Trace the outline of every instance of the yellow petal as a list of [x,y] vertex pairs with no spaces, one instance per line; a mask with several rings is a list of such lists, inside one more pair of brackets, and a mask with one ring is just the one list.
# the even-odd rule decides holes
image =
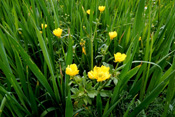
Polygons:
[[58,28],[58,29],[53,30],[53,34],[56,36],[60,38],[62,33],[62,29]]
[[113,32],[109,32],[109,35],[111,40],[117,36],[117,32],[115,31]]
[[105,6],[99,6],[98,8],[100,12],[103,12],[105,10]]
[[90,9],[89,9],[85,12],[88,12],[86,13],[90,15]]
[[114,55],[115,61],[113,62],[121,62],[125,60],[126,58],[126,54],[122,54],[118,52],[115,54]]
[[70,64],[72,65],[68,65],[68,67],[66,69],[66,74],[71,75],[69,76],[74,76],[78,74],[79,72],[79,71],[76,64]]

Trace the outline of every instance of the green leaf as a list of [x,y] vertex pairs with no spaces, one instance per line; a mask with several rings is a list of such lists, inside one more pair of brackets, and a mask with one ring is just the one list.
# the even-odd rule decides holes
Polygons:
[[[72,45],[73,47],[73,42],[71,41],[73,41],[71,36],[69,33],[69,39],[68,37],[69,41],[68,49],[66,59],[66,67],[71,64],[72,64],[73,58],[73,49]],[[67,96],[67,94],[69,91],[70,90],[68,85],[69,81],[70,80],[68,75],[65,73],[65,83],[64,87],[65,85],[64,90],[65,90],[64,95]]]
[[98,94],[96,98],[96,103],[98,115],[100,117],[102,116],[102,102],[100,94]]
[[123,89],[125,85],[126,85],[130,78],[132,78],[137,72],[140,67],[140,66],[141,65],[137,66],[129,71],[123,76],[125,78],[121,78],[119,75],[120,80],[121,79],[115,87],[114,90],[112,98],[112,103],[111,101],[112,104],[118,99],[119,95],[119,94]]
[[168,113],[169,108],[171,101],[172,100],[175,93],[175,77],[172,77],[169,82],[168,88],[167,91],[166,100],[164,108],[164,113],[163,111],[162,117],[166,117]]
[[73,115],[73,107],[71,99],[70,93],[69,91],[68,96],[66,100],[66,106],[65,113],[65,117],[72,117]]
[[37,78],[41,83],[48,91],[53,98],[54,98],[54,94],[51,87],[50,86],[47,80],[42,73],[35,63],[32,61],[30,57],[20,44],[19,44],[15,38],[10,35],[8,31],[4,28],[3,28],[6,33],[11,37],[10,41],[13,47],[15,47],[15,48],[19,53],[23,59],[25,63],[26,63]]
[[134,101],[137,96],[137,94],[132,100],[127,108],[128,108],[124,114],[124,116],[122,117],[127,117],[131,106],[133,105]]
[[57,110],[59,108],[51,107],[47,109],[41,113],[40,117],[45,117],[49,112]]
[[98,91],[94,90],[91,90],[87,92],[89,97],[92,98],[94,98],[96,95],[97,97]]
[[137,66],[129,71],[128,71],[126,75],[121,81],[122,82],[121,85],[120,90],[122,90],[123,89],[126,84],[127,86],[127,83],[138,71],[141,66],[142,65],[139,65]]
[[114,77],[112,77],[114,84],[117,85],[118,81],[118,79]]
[[4,96],[1,102],[0,109],[1,113],[0,111],[0,117],[2,113],[5,106],[6,102],[7,101],[6,96]]
[[175,74],[175,69],[172,73],[167,76],[165,80],[160,83],[148,96],[141,102],[141,104],[134,109],[129,116],[130,117],[136,116],[139,112],[150,104],[161,92],[167,85],[169,81],[169,80],[172,76],[173,78]]
[[60,98],[60,97],[57,84],[56,85],[56,80],[54,74],[53,60],[52,62],[50,56],[50,55],[48,51],[48,49],[44,40],[35,23],[34,19],[33,18],[33,22],[35,25],[34,24],[36,32],[39,42],[41,48],[46,62],[49,68],[50,74],[51,72],[53,86],[55,94],[56,100],[59,104]]
[[121,98],[113,104],[112,103],[112,107],[111,105],[110,107],[104,114],[103,112],[103,116],[101,117],[105,117],[109,116],[109,115],[116,106],[121,100],[123,97]]
[[92,88],[92,82],[88,82],[86,85],[86,89],[89,90],[93,89]]
[[105,107],[103,114],[106,113],[109,108],[109,100],[108,100]]
[[100,96],[103,97],[111,97],[112,96],[112,92],[108,90],[101,90],[100,92]]
[[77,88],[71,88],[70,90],[75,94],[79,91],[78,90]]
[[86,105],[90,104],[91,105],[92,104],[92,100],[87,96],[85,96],[84,95],[83,100],[85,104]]

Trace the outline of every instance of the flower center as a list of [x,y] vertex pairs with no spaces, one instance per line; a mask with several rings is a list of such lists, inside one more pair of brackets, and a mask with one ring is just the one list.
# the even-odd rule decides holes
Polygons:
[[101,71],[99,74],[98,72],[98,77],[101,78],[103,77],[103,73]]

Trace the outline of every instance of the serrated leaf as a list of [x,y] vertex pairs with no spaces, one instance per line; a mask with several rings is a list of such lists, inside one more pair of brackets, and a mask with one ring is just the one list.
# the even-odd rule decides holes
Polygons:
[[80,95],[80,97],[84,95],[84,91],[80,91],[78,95],[79,97]]
[[92,88],[92,82],[88,83],[87,82],[86,88],[87,90]]
[[111,91],[107,90],[104,90],[100,91],[100,96],[103,97],[111,97],[112,95]]
[[97,97],[98,91],[94,90],[90,90],[92,91],[88,91],[88,95],[90,98],[94,98],[96,95]]
[[77,88],[71,88],[70,90],[75,94],[79,91],[78,90]]
[[83,98],[83,100],[86,106],[88,103],[88,102],[86,98]]
[[114,77],[113,76],[113,81],[116,86],[118,82],[118,79]]

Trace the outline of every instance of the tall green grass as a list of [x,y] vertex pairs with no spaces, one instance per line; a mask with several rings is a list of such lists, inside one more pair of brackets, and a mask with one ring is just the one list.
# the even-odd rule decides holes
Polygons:
[[[174,55],[175,49],[175,1],[161,0],[148,1],[146,0],[1,0],[0,3],[0,91],[0,116],[49,116],[49,115],[70,117],[75,115],[80,116],[84,115],[91,116],[138,116],[145,113],[149,115],[148,110],[154,109],[151,106],[154,100],[161,98],[164,101],[160,102],[164,107],[161,116],[175,116],[175,110],[174,102],[175,93],[174,84],[175,76],[175,59]],[[112,77],[116,79],[117,84],[113,83],[103,88],[107,91],[111,92],[111,94],[105,92],[106,98],[98,94],[93,94],[92,98],[84,98],[84,102],[79,102],[80,108],[75,107],[76,100],[73,97],[71,81],[69,76],[65,72],[66,67],[72,63],[76,63],[80,71],[78,76],[82,79],[83,91],[91,84],[84,85],[87,79],[87,72],[93,69],[93,67],[102,65],[109,66],[111,70],[115,68],[114,55],[116,52],[126,53],[127,57],[125,61],[119,65],[113,73],[118,75]],[[57,28],[63,29],[62,38],[54,37],[53,30]],[[82,54],[82,49],[79,43],[81,39],[86,40],[85,49],[87,54]],[[110,40],[108,33],[112,31],[117,31],[117,36],[114,40]],[[104,12],[100,14],[98,7],[102,5],[106,7]],[[120,104],[126,105],[129,109],[121,109]],[[101,85],[93,81],[90,87]],[[47,28],[41,28],[41,24],[47,24]],[[91,10],[90,15],[85,12],[89,9]],[[86,102],[94,102],[91,104]],[[141,41],[138,40],[141,36]],[[127,92],[127,94],[122,93]]]

